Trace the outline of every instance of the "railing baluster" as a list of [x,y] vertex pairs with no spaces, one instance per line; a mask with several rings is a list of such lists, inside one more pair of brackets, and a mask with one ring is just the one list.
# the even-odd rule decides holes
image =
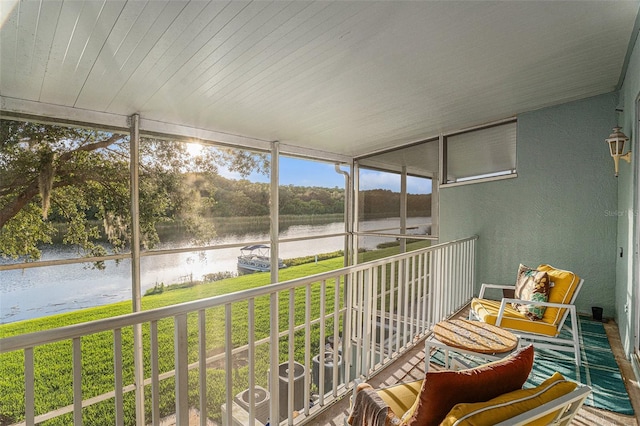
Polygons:
[[447,274],[449,278],[447,288],[449,291],[446,292],[447,296],[447,309],[445,312],[445,316],[449,316],[453,311],[452,307],[452,302],[455,292],[455,284],[453,280],[454,274],[452,266],[454,253],[453,247],[448,247],[447,254]]
[[460,277],[461,281],[460,286],[461,290],[459,291],[461,292],[459,301],[466,299],[466,295],[468,294],[468,287],[467,272],[468,272],[466,263],[468,259],[467,254],[467,246],[463,244],[460,249],[460,263],[462,266]]
[[356,369],[355,374],[358,376],[364,373],[363,368],[363,348],[365,347],[363,334],[365,325],[363,316],[364,306],[364,284],[361,278],[363,273],[362,271],[357,271],[354,275],[354,290],[356,294],[355,302],[357,303],[356,328],[356,355],[355,360]]
[[415,336],[416,304],[417,304],[416,291],[416,257],[412,257],[407,260],[409,262],[410,270],[409,268],[410,278],[410,294],[409,298],[410,308],[409,315],[410,327],[409,342],[413,341],[413,337]]
[[24,363],[25,397],[25,422],[27,426],[33,426],[35,423],[34,419],[35,415],[35,391],[34,356],[34,350],[31,346],[24,349]]
[[[340,364],[338,361],[339,330],[340,310],[340,278],[336,276],[334,288],[334,303],[333,322],[334,326],[333,333],[333,374],[332,381],[333,385],[332,394],[335,398],[338,395],[337,390],[339,383],[339,376]],[[345,362],[343,358],[342,367]]]
[[435,323],[437,316],[437,284],[439,277],[438,250],[431,252],[431,274],[429,294],[430,302],[429,324],[430,330]]
[[384,315],[384,322],[383,333],[380,340],[380,347],[383,352],[383,356],[385,360],[385,363],[391,361],[391,337],[393,334],[391,330],[391,321],[392,315],[388,306],[391,302],[389,282],[389,275],[387,272],[387,265],[382,265],[380,270],[381,278],[381,283],[383,291],[382,294],[382,300],[380,301]]
[[457,279],[456,286],[458,290],[456,299],[454,309],[459,305],[461,300],[464,300],[466,293],[467,295],[466,286],[466,282],[465,278],[466,274],[465,257],[465,250],[464,246],[457,247],[458,257],[457,255],[456,265],[461,265],[457,268]]
[[[307,284],[305,288],[305,380],[304,401],[310,401],[310,388],[311,384],[310,377],[310,368],[309,361],[311,358],[311,293],[312,291],[311,284]],[[305,404],[304,412],[308,417],[309,411],[309,404]]]
[[[455,266],[452,268],[454,271],[454,280],[453,284],[454,288],[454,296],[451,307],[451,311],[454,312],[457,306],[458,301],[462,299],[463,291],[461,284],[461,269]],[[456,246],[454,249],[454,254],[453,265],[458,265],[461,257],[460,247]]]
[[233,422],[232,418],[233,416],[233,383],[232,379],[233,375],[233,353],[232,330],[232,305],[228,302],[225,306],[225,337],[224,341],[225,347],[225,368],[226,372],[225,377],[225,397],[227,424],[232,426]]
[[424,294],[425,298],[424,311],[424,315],[426,323],[425,326],[425,331],[428,332],[431,328],[431,318],[433,311],[432,303],[433,295],[433,252],[426,252],[425,255],[425,272],[426,276],[425,281],[425,289]]
[[430,265],[431,253],[427,251],[424,255],[424,286],[422,295],[423,297],[423,319],[424,323],[423,326],[423,330],[426,334],[430,329],[429,316],[430,287],[431,275]]
[[82,366],[81,343],[81,339],[78,337],[73,339],[73,411],[74,425],[82,426]]
[[468,259],[467,252],[467,246],[462,244],[461,249],[461,263],[464,267],[461,278],[462,282],[460,286],[462,295],[461,293],[462,298],[459,300],[465,300],[468,293],[468,280],[467,271],[468,273],[467,264]]
[[443,286],[442,290],[443,300],[441,316],[441,320],[447,317],[449,302],[448,304],[449,295],[447,290],[450,289],[450,276],[449,253],[450,251],[447,246],[443,251]]
[[443,261],[443,256],[442,249],[438,249],[434,254],[435,258],[435,265],[434,292],[433,296],[434,306],[434,313],[433,322],[435,323],[439,322],[442,318],[442,298],[441,296],[444,277],[442,271],[444,266]]
[[409,259],[405,258],[402,262],[403,266],[402,268],[403,272],[403,279],[402,283],[404,300],[403,305],[403,336],[402,345],[404,348],[407,344],[409,337],[409,330],[408,326],[409,316],[409,301],[410,293],[409,282],[411,277],[410,274]]
[[[389,326],[390,330],[395,330],[396,342],[397,344],[398,334],[398,323],[394,328],[393,322],[396,317],[395,306],[396,308],[395,297],[395,285],[396,281],[395,277],[396,271],[395,265],[395,261],[390,262],[390,267],[389,284],[390,288],[389,297],[389,314],[390,312],[389,321]],[[388,350],[391,358],[393,357],[393,346],[394,340],[392,335],[389,336]]]
[[418,269],[419,277],[419,281],[418,298],[421,299],[417,309],[419,321],[418,326],[418,332],[422,337],[425,332],[425,319],[424,308],[426,301],[425,295],[427,282],[426,259],[427,258],[426,253],[422,253],[419,257],[419,264]]
[[475,252],[476,248],[476,244],[475,240],[469,242],[469,281],[470,287],[468,295],[471,296],[474,294],[475,279],[475,267],[476,257]]
[[395,352],[398,353],[402,347],[403,337],[402,335],[403,327],[402,317],[404,304],[403,305],[404,295],[404,285],[403,287],[404,277],[403,264],[402,260],[398,260],[393,264],[397,266],[396,267],[397,280],[396,284],[397,288],[396,297],[396,328],[395,326],[396,339]]
[[458,289],[459,297],[456,302],[457,305],[459,305],[461,300],[464,300],[465,296],[467,293],[466,268],[465,261],[466,257],[465,248],[466,247],[462,246],[458,248],[459,254],[458,263],[461,267],[460,266],[458,274],[459,278],[459,281],[457,285]]
[[473,250],[475,241],[469,241],[466,245],[466,252],[467,258],[466,262],[467,274],[467,279],[468,285],[467,292],[468,296],[473,294],[473,288],[474,284],[473,279],[473,265],[474,261],[473,256]]
[[150,352],[151,374],[151,384],[152,406],[152,426],[158,426],[160,422],[159,397],[159,357],[158,334],[158,322],[154,320],[150,322]]
[[457,278],[458,274],[458,268],[454,267],[455,263],[457,259],[457,247],[452,247],[450,255],[450,270],[451,274],[450,291],[450,296],[448,310],[448,314],[452,313],[454,312],[455,302],[458,298],[459,290],[457,286],[458,282]]
[[453,303],[457,300],[459,292],[457,285],[458,268],[455,267],[457,259],[458,246],[455,246],[451,248],[452,255],[451,253],[451,260],[450,264],[452,280],[451,278],[451,298],[449,302],[449,314],[453,313],[455,309],[455,304]]
[[[255,407],[256,403],[255,398],[256,393],[255,388],[256,384],[255,379],[256,374],[255,369],[255,299],[251,297],[248,301],[248,341],[247,356],[248,354],[249,380],[249,424],[254,425],[256,412]],[[201,425],[206,426],[206,424]]]
[[415,322],[414,326],[415,328],[415,336],[422,336],[422,326],[421,328],[422,320],[422,281],[423,277],[422,272],[422,256],[418,255],[413,259],[415,263],[414,268],[416,276],[416,285],[415,292],[412,299],[416,301],[412,311],[414,315],[413,322]]
[[374,326],[372,319],[373,314],[371,306],[371,300],[370,269],[366,269],[362,271],[363,307],[363,328],[362,345],[363,349],[362,366],[362,372],[368,379],[370,370],[371,350],[372,333],[375,333]]
[[371,294],[372,318],[372,337],[370,355],[370,369],[375,370],[376,361],[378,333],[381,333],[384,328],[383,324],[379,323],[380,310],[378,308],[378,282],[377,280],[378,276],[377,272],[378,268],[374,266],[370,269],[369,284]]
[[454,266],[455,252],[455,247],[449,247],[448,260],[448,268],[449,278],[447,296],[448,294],[446,316],[449,316],[453,311],[453,302],[455,295],[455,270]]
[[124,425],[123,393],[123,385],[122,370],[123,366],[122,359],[122,346],[121,329],[118,328],[114,330],[114,378],[115,400],[115,421],[116,425]]
[[[380,288],[381,296],[380,307],[382,321],[383,325],[380,344],[381,358],[384,364],[390,357],[390,352],[385,344],[386,340],[391,340],[392,333],[391,324],[391,316],[388,311],[386,303],[387,301],[387,270],[386,265],[380,265]],[[387,321],[389,321],[389,327],[388,325],[389,332],[387,337],[386,329]]]
[[441,260],[442,264],[441,273],[441,280],[439,284],[440,290],[440,300],[441,298],[440,307],[440,314],[438,320],[439,321],[443,320],[446,316],[446,300],[447,296],[446,294],[446,290],[448,287],[447,279],[448,281],[447,266],[447,252],[446,247],[441,250]]
[[[445,251],[446,254],[445,259],[445,269],[446,279],[445,281],[446,285],[445,290],[449,290],[452,289],[451,264],[451,250],[448,246]],[[449,291],[445,291],[444,294],[445,294],[444,317],[448,316],[450,312],[450,301],[452,297]]]
[[449,279],[447,295],[448,293],[446,317],[447,316],[454,312],[453,311],[453,301],[455,297],[455,268],[453,267],[454,263],[455,255],[455,247],[450,247],[448,255],[448,267]]
[[458,282],[457,284],[458,288],[457,297],[455,301],[454,308],[456,308],[460,301],[464,299],[465,294],[467,294],[467,284],[464,279],[464,247],[461,246],[456,248],[458,255],[455,268],[457,272]]
[[[207,376],[206,367],[207,363],[206,346],[206,311],[203,309],[198,312],[198,319],[199,357],[198,361],[199,365],[198,371],[199,375],[199,397],[200,419],[200,426],[207,426],[207,399],[206,386]],[[251,339],[251,334],[249,334],[249,338]],[[251,322],[248,326],[251,327]],[[250,362],[250,369],[252,364]]]
[[443,319],[447,316],[448,306],[448,300],[449,296],[446,290],[450,288],[449,282],[450,278],[449,271],[449,251],[447,247],[442,250],[443,258],[443,265],[442,272],[443,276],[441,293],[442,295],[442,309],[439,321]]
[[[270,356],[269,354],[270,364],[269,387],[271,391],[270,416],[271,421],[274,425],[279,423],[279,392],[276,391],[279,387],[278,367],[279,363],[279,317],[278,296],[278,292],[271,292],[270,297]],[[232,424],[230,415],[228,418],[228,424]]]
[[325,379],[325,373],[324,344],[326,340],[325,322],[326,308],[326,282],[323,280],[320,284],[320,308],[319,316],[320,320],[319,327],[319,378],[318,382],[319,394],[319,405],[324,406],[324,396],[327,389],[324,389]]
[[352,313],[350,308],[353,306],[353,295],[352,291],[353,285],[351,272],[344,275],[345,289],[344,293],[346,298],[344,304],[346,308],[344,318],[342,342],[342,353],[344,369],[344,375],[346,388],[350,389],[349,384],[351,375],[352,343],[353,338],[352,331]]
[[471,266],[473,262],[471,253],[473,248],[473,242],[469,242],[466,246],[466,254],[467,258],[465,263],[466,265],[467,276],[466,278],[467,286],[466,291],[467,297],[471,297],[473,294],[473,288],[472,271]]
[[293,417],[293,411],[297,408],[294,406],[295,400],[295,392],[296,390],[294,386],[295,380],[295,360],[294,362],[295,354],[295,289],[289,289],[289,324],[288,347],[288,359],[289,363],[288,378],[288,423],[289,425],[293,425],[294,418]]
[[175,375],[176,421],[178,425],[188,424],[189,415],[188,408],[188,351],[187,328],[187,314],[181,314],[174,317],[174,341]]

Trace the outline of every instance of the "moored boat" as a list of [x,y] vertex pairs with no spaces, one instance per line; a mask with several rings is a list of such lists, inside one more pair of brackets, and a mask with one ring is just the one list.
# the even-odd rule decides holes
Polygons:
[[[270,247],[262,244],[252,245],[241,248],[241,254],[237,259],[237,265],[239,270],[253,272],[265,272],[270,271],[271,264],[270,253]],[[286,267],[282,259],[278,259],[279,269]]]

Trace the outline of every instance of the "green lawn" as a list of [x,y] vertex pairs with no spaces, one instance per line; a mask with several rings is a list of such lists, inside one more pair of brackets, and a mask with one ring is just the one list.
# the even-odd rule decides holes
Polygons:
[[[35,349],[36,413],[40,414],[72,403],[72,375],[71,342],[60,342],[39,347]],[[114,377],[113,352],[113,332],[104,332],[82,338],[83,398],[89,398],[112,390]],[[142,297],[142,307],[146,310],[267,285],[270,279],[270,273],[256,273],[186,288],[165,289],[163,293]],[[0,358],[0,424],[16,422],[24,418],[24,390],[23,353],[5,353]],[[0,338],[107,318],[131,312],[131,302],[121,302],[93,308],[0,326]],[[207,367],[207,395],[209,416],[220,421],[220,406],[224,401],[225,366],[222,362]],[[213,308],[206,311],[207,356],[224,352],[225,308]],[[158,321],[159,363],[161,372],[173,370],[174,366],[173,320]],[[329,259],[287,268],[280,271],[280,280],[284,281],[340,268],[343,264],[343,257]],[[245,345],[247,341],[247,302],[232,305],[232,340],[235,347]],[[83,410],[84,424],[102,425],[114,423],[112,399],[88,407]],[[133,330],[129,327],[122,329],[123,361],[124,384],[133,383]],[[257,339],[269,336],[269,304],[268,295],[255,300],[255,331]],[[237,394],[248,387],[248,369],[246,361],[242,356],[236,356],[233,367],[233,392]],[[267,388],[268,344],[256,348],[256,383]],[[161,415],[167,415],[175,411],[173,378],[161,381]],[[197,313],[188,315],[188,344],[189,362],[198,360],[197,344],[198,340]],[[305,320],[305,289],[295,291],[295,322],[302,325]],[[362,262],[397,254],[397,246],[359,254]],[[280,294],[280,330],[288,330],[288,291]],[[150,375],[149,354],[150,350],[149,324],[142,326],[145,358],[145,377]],[[198,406],[198,384],[197,369],[190,373],[190,403]],[[314,284],[311,294],[312,318],[318,318],[321,286]],[[126,424],[134,424],[134,402],[132,392],[125,395]],[[296,361],[304,362],[304,333],[298,332],[295,336]],[[328,282],[326,286],[327,312],[333,312],[334,282]],[[311,329],[312,355],[319,353],[319,326]],[[45,423],[62,425],[71,423],[71,415],[65,415]],[[288,340],[280,339],[281,363],[287,359]],[[333,334],[333,323],[329,320],[326,324],[326,335]],[[410,249],[425,247],[429,242],[409,244]],[[147,403],[147,419],[151,419],[150,403]],[[144,389],[150,401],[150,386]]]

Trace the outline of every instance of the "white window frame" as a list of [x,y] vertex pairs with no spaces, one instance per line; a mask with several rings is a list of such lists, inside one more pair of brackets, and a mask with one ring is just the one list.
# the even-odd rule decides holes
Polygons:
[[[517,178],[517,164],[514,162],[513,168],[505,170],[496,171],[483,174],[461,178],[455,181],[448,181],[448,172],[447,170],[449,165],[447,143],[448,145],[448,138],[461,134],[470,133],[496,127],[515,124],[517,125],[517,120],[515,117],[504,120],[455,132],[456,133],[442,134],[440,137],[440,147],[439,151],[440,155],[440,188],[446,188],[478,183],[488,182],[513,178]],[[517,148],[517,130],[516,132],[516,150]]]

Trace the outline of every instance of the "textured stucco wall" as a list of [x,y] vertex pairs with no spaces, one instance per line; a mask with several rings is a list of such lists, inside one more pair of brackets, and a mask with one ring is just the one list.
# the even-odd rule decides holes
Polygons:
[[634,343],[634,325],[637,311],[640,307],[636,302],[640,283],[633,284],[633,266],[634,260],[633,253],[638,251],[638,243],[634,237],[634,221],[638,223],[640,213],[636,210],[634,203],[639,191],[634,173],[638,173],[640,157],[638,141],[639,135],[635,134],[636,130],[634,123],[637,112],[635,102],[640,93],[640,41],[636,41],[629,63],[621,91],[619,105],[623,108],[623,112],[619,118],[623,131],[631,140],[630,148],[633,152],[633,159],[631,165],[621,162],[618,183],[618,212],[619,216],[617,245],[624,248],[625,257],[618,257],[616,267],[616,294],[617,320],[623,345],[627,354],[631,354]]
[[618,102],[617,94],[608,94],[523,114],[518,117],[517,150],[518,178],[440,189],[440,242],[477,234],[479,238],[478,245],[477,287],[482,282],[513,283],[519,263],[534,266],[545,263],[576,272],[585,279],[585,285],[576,303],[580,312],[591,313],[591,306],[603,306],[605,316],[614,316],[616,274],[617,183],[613,171],[613,164],[604,140],[616,122],[615,108]]

